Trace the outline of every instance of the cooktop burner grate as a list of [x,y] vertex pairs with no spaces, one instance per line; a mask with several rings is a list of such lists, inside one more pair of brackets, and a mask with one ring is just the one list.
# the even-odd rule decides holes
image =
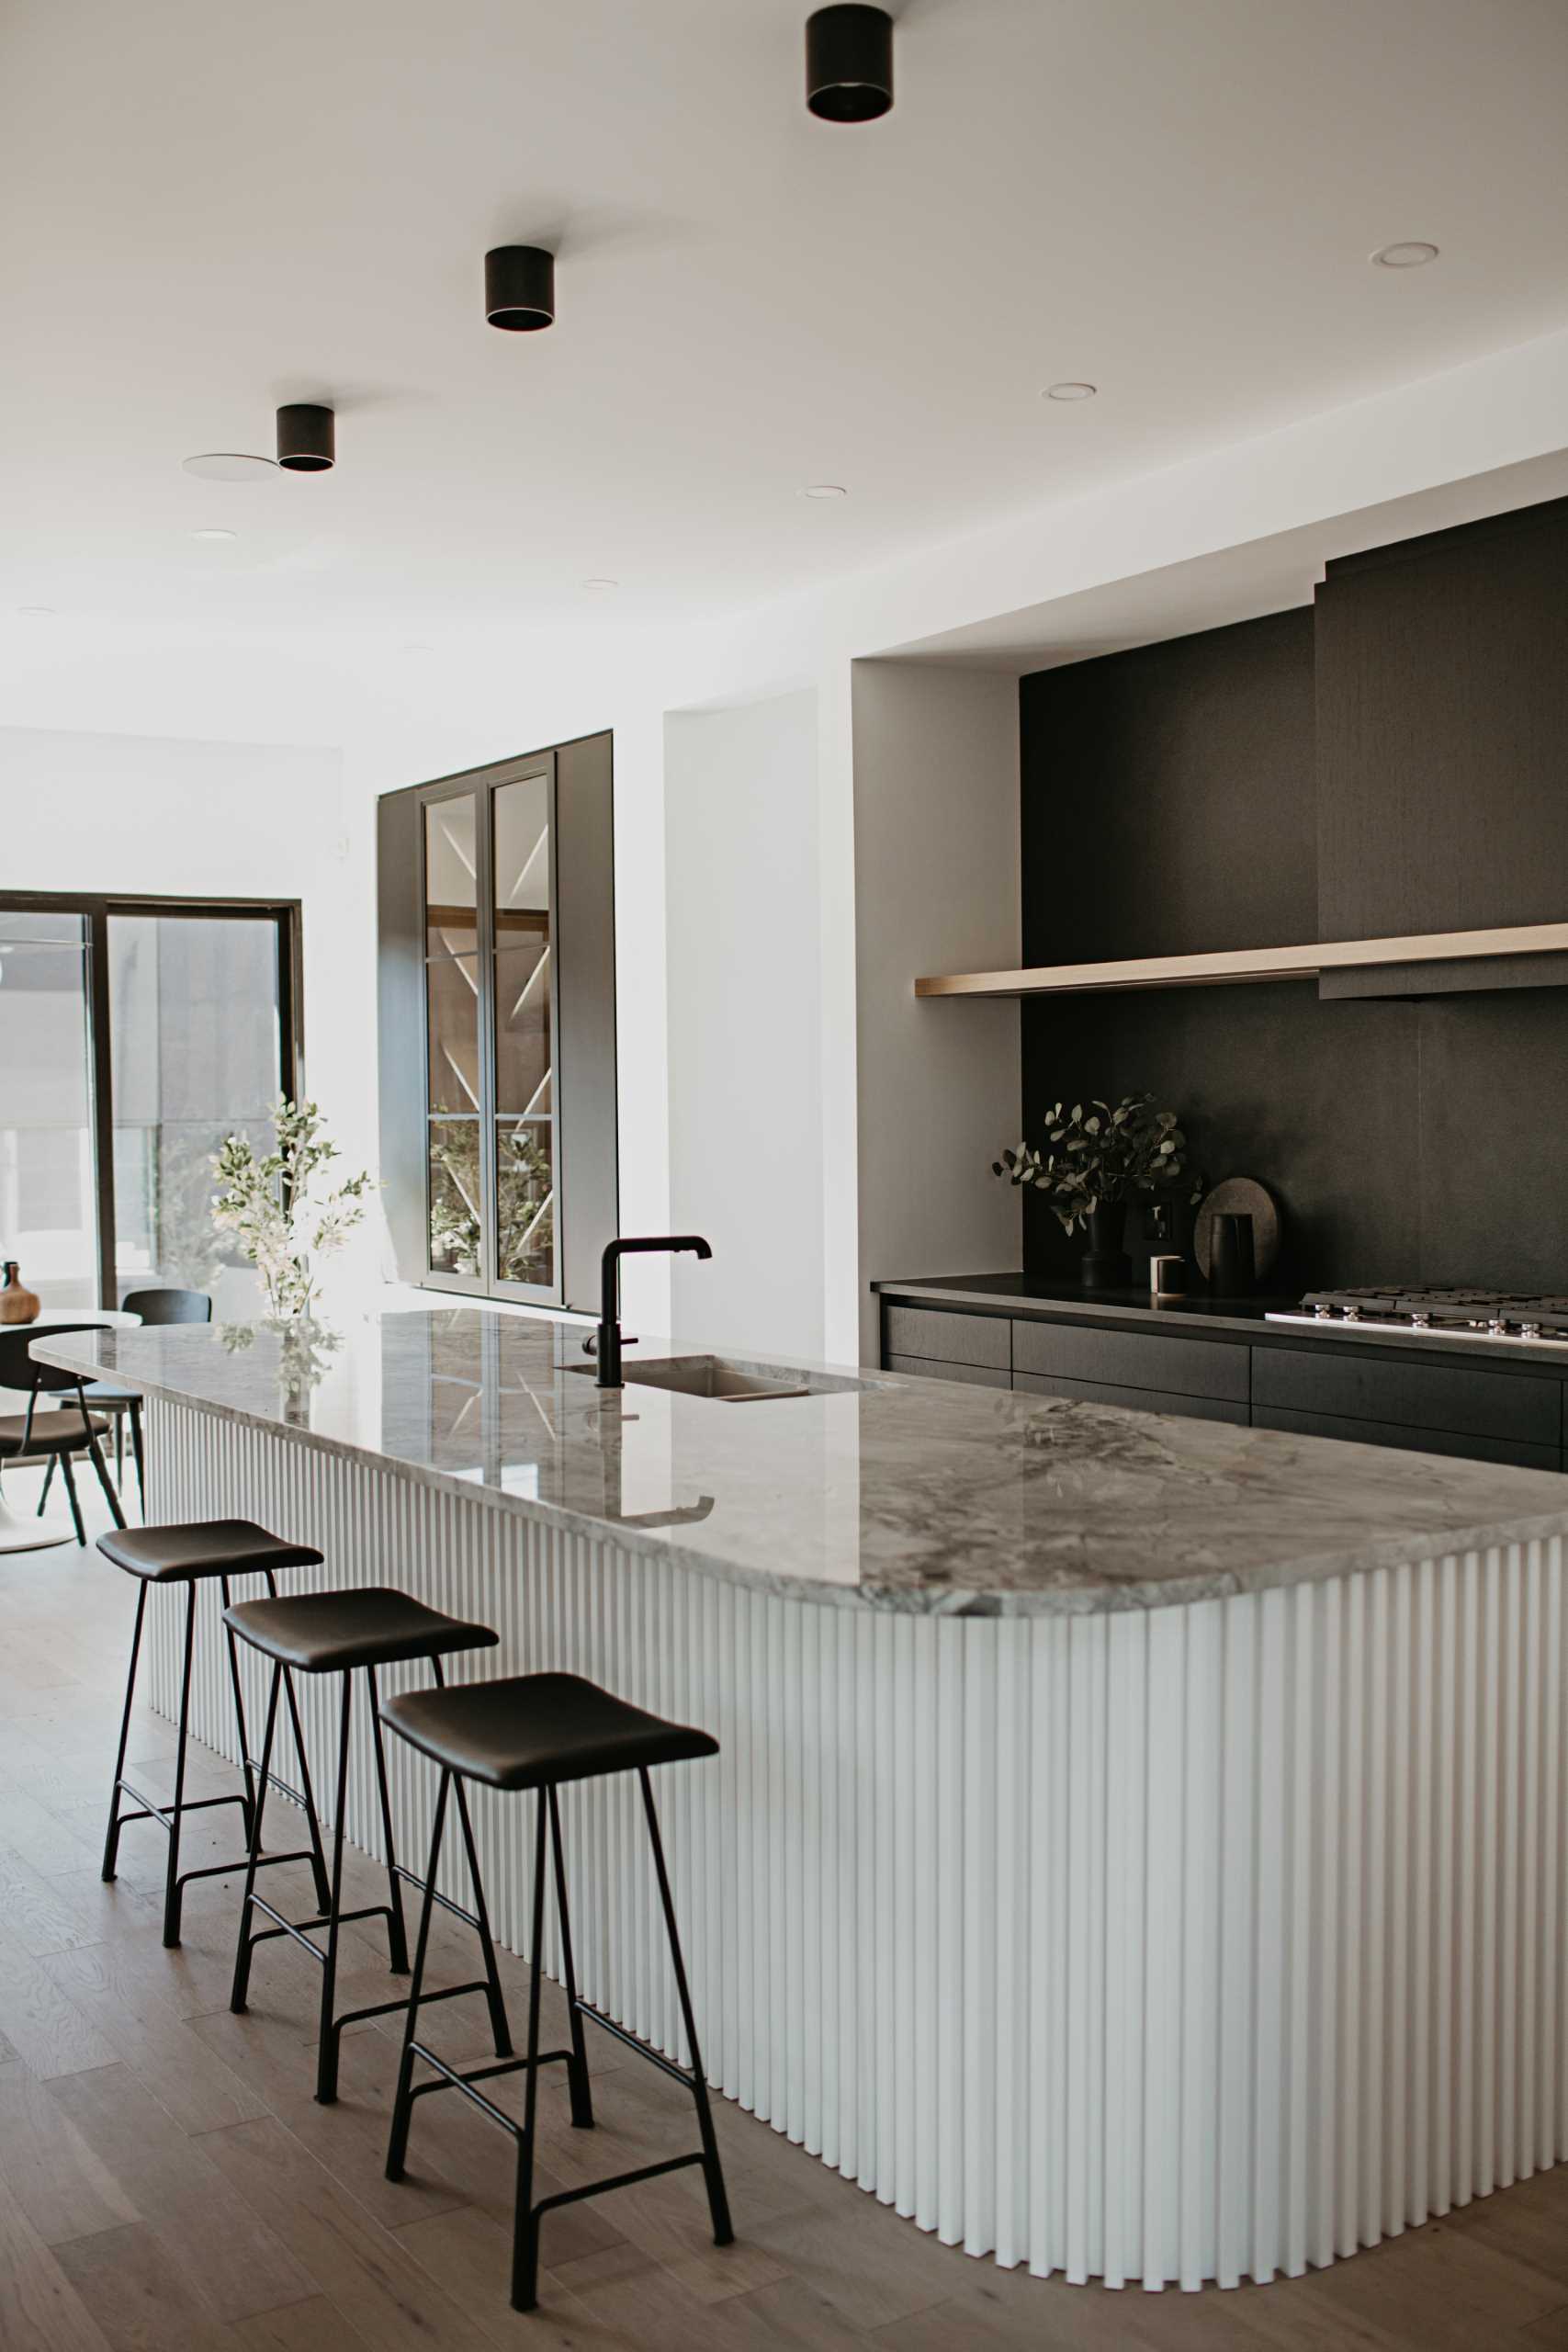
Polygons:
[[1402,1287],[1350,1286],[1309,1292],[1294,1313],[1271,1313],[1267,1319],[1313,1323],[1319,1328],[1364,1327],[1409,1329],[1444,1336],[1568,1344],[1568,1295],[1508,1293],[1478,1287]]

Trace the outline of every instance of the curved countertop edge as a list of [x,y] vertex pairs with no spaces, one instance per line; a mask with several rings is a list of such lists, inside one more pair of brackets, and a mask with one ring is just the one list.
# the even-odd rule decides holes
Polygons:
[[[1220,1566],[1148,1581],[1066,1575],[1063,1583],[1001,1590],[849,1585],[767,1569],[689,1550],[660,1531],[491,1487],[468,1476],[392,1456],[377,1449],[131,1374],[115,1366],[115,1382],[190,1411],[211,1415],[483,1506],[780,1598],[881,1615],[986,1618],[1140,1613],[1490,1551],[1499,1546],[1568,1537],[1568,1507],[1469,1526],[1369,1538],[1349,1550],[1286,1555],[1239,1572]],[[57,1367],[96,1377],[105,1373],[93,1350],[70,1347],[75,1332],[54,1340],[42,1335],[32,1351]],[[883,1374],[879,1381],[898,1385],[900,1375]],[[1378,1453],[1381,1449],[1345,1446],[1346,1451]]]

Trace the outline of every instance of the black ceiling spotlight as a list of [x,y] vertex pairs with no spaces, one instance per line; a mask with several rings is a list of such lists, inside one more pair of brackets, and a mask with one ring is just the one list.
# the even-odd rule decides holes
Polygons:
[[554,254],[544,249],[525,244],[493,248],[485,256],[486,318],[492,326],[507,332],[535,332],[549,327],[555,320]]
[[290,471],[312,473],[332,469],[335,459],[334,412],[329,407],[312,403],[294,403],[279,407],[276,413],[276,448],[278,467]]
[[836,5],[821,7],[808,17],[806,29],[807,107],[816,116],[827,121],[853,124],[876,119],[889,111],[893,104],[893,18],[885,9],[868,5]]

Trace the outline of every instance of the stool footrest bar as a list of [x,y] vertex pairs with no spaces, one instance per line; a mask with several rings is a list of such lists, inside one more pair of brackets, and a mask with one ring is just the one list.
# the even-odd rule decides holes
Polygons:
[[[343,2013],[334,2019],[333,2031],[339,2030],[348,2024],[377,2017],[405,2011],[409,2006],[408,1996],[387,2002]],[[476,1993],[488,1993],[488,1984],[482,1979],[423,1994],[421,2004],[458,1997]]]
[[531,2210],[536,2219],[553,2209],[648,2180],[682,2169],[704,2165],[705,2159],[702,2151],[659,2162],[615,2176],[604,2177],[574,2188],[555,2193],[536,2202]]
[[118,1815],[120,1827],[131,1821],[146,1818],[155,1819],[172,1835],[174,1814],[177,1811],[180,1815],[232,1804],[246,1806],[249,1801],[239,1792],[200,1800],[181,1800],[176,1806],[161,1806],[122,1777],[116,1784],[118,1790],[132,1797],[142,1810]]
[[[530,2062],[525,2056],[463,2071],[446,2062],[425,2045],[415,2041],[411,2046],[411,2052],[434,2068],[439,2079],[410,2087],[410,2099],[449,2087],[457,2088],[470,2103],[519,2142],[525,2137],[524,2126],[473,2087],[476,2083],[529,2070]],[[570,2050],[540,2053],[536,2063],[539,2066],[554,2063],[570,2062],[573,2053]],[[421,2007],[425,1999],[440,1996],[421,1995]]]
[[[477,1915],[438,1889],[433,1888],[429,1891],[434,1903],[478,1931],[481,1929],[481,1923]],[[395,1864],[393,1875],[422,1892],[425,1891],[426,1882],[422,1875],[400,1864]]]
[[594,2022],[609,2034],[680,2084],[690,2092],[694,2088],[695,2078],[691,2070],[682,2068],[641,2039],[618,2024],[586,2001],[579,1998],[571,2005],[576,2012]]
[[264,1774],[258,1759],[246,1756],[243,1768],[252,1772],[259,1782],[265,1777],[267,1785],[308,1813],[311,1807],[305,1794],[268,1767]]
[[[307,1930],[327,1928],[331,1925],[329,1918],[319,1917],[301,1922],[289,1921],[259,1894],[253,1891],[249,1899],[250,1906],[261,1911],[276,1923],[272,1928],[251,1931],[249,1939],[253,1944],[288,1934],[324,1965],[328,1955],[310,1939]],[[340,1925],[378,1917],[391,1917],[389,1905],[376,1905],[339,1914]],[[263,1861],[273,1860],[307,1860],[311,1858],[306,1853],[289,1857],[260,1858]]]
[[[182,1886],[191,1881],[209,1877],[234,1876],[242,1867],[238,1861],[231,1861],[207,1866],[181,1872],[176,1883]],[[309,1849],[275,1855],[265,1855],[259,1858],[258,1868],[311,1860]]]

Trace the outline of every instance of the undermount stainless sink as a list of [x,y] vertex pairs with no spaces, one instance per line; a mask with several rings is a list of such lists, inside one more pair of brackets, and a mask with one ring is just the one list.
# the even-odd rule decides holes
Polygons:
[[[800,1374],[787,1371],[747,1370],[711,1354],[622,1363],[625,1385],[656,1387],[716,1401],[731,1403],[804,1397],[811,1395],[859,1390],[864,1384],[827,1375]],[[574,1365],[569,1369],[590,1378],[595,1376],[593,1365]]]
[[802,1379],[785,1374],[768,1377],[747,1373],[717,1357],[705,1355],[623,1364],[623,1377],[628,1384],[660,1387],[718,1401],[736,1402],[806,1396],[809,1392]]

